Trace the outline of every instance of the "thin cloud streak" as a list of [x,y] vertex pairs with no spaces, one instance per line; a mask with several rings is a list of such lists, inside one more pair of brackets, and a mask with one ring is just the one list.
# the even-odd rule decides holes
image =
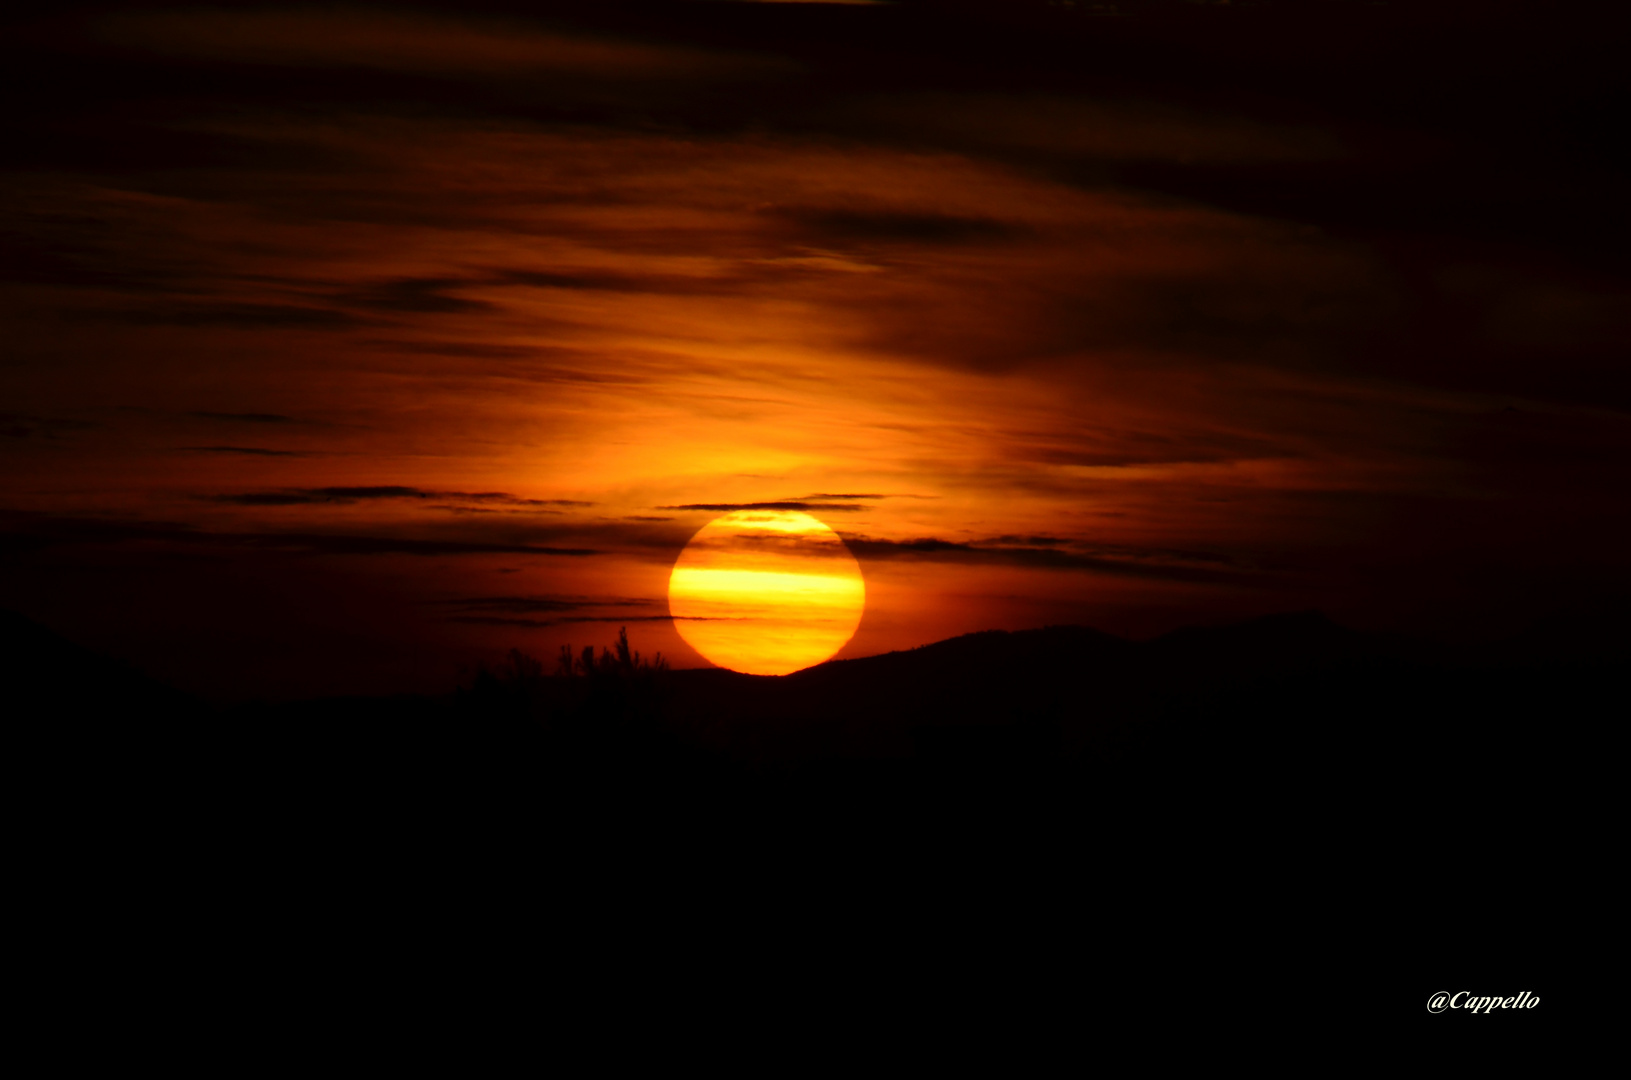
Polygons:
[[633,608],[660,606],[664,601],[651,599],[527,596],[487,596],[459,598],[438,601],[443,605],[459,607],[471,611],[501,611],[515,613],[562,612],[596,608],[618,607]]
[[779,501],[775,502],[736,503],[707,503],[661,506],[656,509],[680,511],[702,511],[723,513],[746,510],[764,510],[818,512],[858,512],[869,508],[856,504],[798,501]]
[[192,446],[178,448],[184,451],[192,453],[237,455],[255,457],[296,457],[309,456],[306,452],[254,447],[224,446]]
[[601,550],[459,539],[444,540],[337,533],[204,531],[183,523],[31,517],[12,514],[9,527],[0,532],[0,544],[19,550],[91,545],[155,544],[350,555],[404,554],[426,556],[521,554],[579,558],[604,554]]
[[[197,496],[202,500],[248,506],[277,506],[334,504],[346,505],[367,501],[392,499],[427,500],[455,500],[480,503],[497,503],[510,506],[579,508],[593,505],[590,501],[563,499],[536,499],[520,498],[505,492],[468,492],[428,491],[406,486],[389,485],[370,487],[337,487]],[[270,451],[236,450],[241,453],[280,453]]]
[[[1184,565],[1173,560],[1168,552],[1149,552],[1153,558],[1132,558],[1064,551],[1052,546],[989,546],[930,538],[919,538],[902,541],[882,540],[840,533],[849,549],[864,563],[871,560],[923,560],[958,563],[1000,564],[1047,570],[1082,571],[1108,575],[1202,584],[1249,584],[1262,576],[1230,567]],[[1204,561],[1215,563],[1225,561],[1215,557]]]
[[441,621],[459,624],[540,628],[591,623],[671,623],[675,621],[741,621],[726,618],[710,616],[678,616],[664,614],[654,615],[565,616],[551,619],[532,619],[517,617],[493,616],[447,616]]

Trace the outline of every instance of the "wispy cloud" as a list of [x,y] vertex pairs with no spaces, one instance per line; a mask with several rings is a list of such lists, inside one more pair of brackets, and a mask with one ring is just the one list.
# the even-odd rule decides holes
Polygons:
[[779,67],[774,61],[696,49],[546,32],[525,23],[445,17],[423,14],[311,9],[251,11],[177,11],[104,15],[97,25],[106,41],[116,46],[231,63],[307,67],[356,68],[489,78],[536,75],[645,80],[689,79],[758,72]]
[[518,617],[463,615],[445,617],[446,622],[480,625],[509,626],[539,629],[574,624],[597,623],[607,624],[618,623],[665,623],[675,621],[736,621],[728,618],[705,616],[677,616],[663,614],[653,615],[565,616],[549,619],[534,619]]
[[206,530],[182,523],[58,517],[11,512],[0,517],[0,544],[24,551],[79,545],[114,545],[123,544],[176,545],[187,548],[253,549],[257,550],[359,556],[397,554],[427,556],[519,554],[580,558],[603,554],[599,549],[558,547],[538,544],[494,542],[467,538],[443,539],[334,532],[252,531]]
[[860,504],[801,501],[779,501],[774,502],[726,503],[701,503],[661,506],[656,509],[680,511],[728,512],[750,510],[819,512],[854,512],[867,509]]
[[192,446],[179,448],[185,451],[195,453],[267,457],[298,457],[309,456],[308,452],[252,447],[228,446]]
[[50,416],[13,412],[0,412],[0,436],[15,438],[43,437],[49,439],[59,438],[69,433],[89,430],[97,427],[94,423],[69,417]]
[[666,608],[664,600],[649,598],[575,596],[477,596],[438,601],[435,606],[454,609],[453,613],[442,617],[443,621],[466,624],[541,628],[582,623],[611,623],[666,622],[670,617],[666,612],[658,613],[650,610]]
[[592,506],[593,502],[567,499],[529,499],[502,492],[477,492],[435,491],[406,486],[388,485],[382,486],[332,487],[202,495],[197,497],[205,501],[248,506],[343,505],[382,500],[450,501],[501,505],[511,507],[546,508],[564,507],[577,508]]
[[290,424],[299,422],[293,417],[279,414],[248,412],[213,412],[202,411],[186,414],[196,418],[217,421],[253,424]]
[[466,611],[485,611],[517,614],[571,612],[602,608],[644,608],[661,606],[665,601],[649,598],[599,597],[579,596],[478,596],[457,598],[438,601],[441,605],[456,607]]
[[95,317],[138,325],[189,327],[285,328],[333,329],[346,328],[357,324],[359,320],[347,312],[321,307],[263,303],[149,303],[125,308],[105,308],[89,313]]
[[1196,555],[1156,549],[1139,550],[1125,547],[1098,550],[1063,550],[1064,541],[1054,538],[1039,538],[1042,542],[1014,543],[1018,538],[1001,538],[985,542],[963,542],[927,537],[904,540],[888,540],[840,533],[848,547],[861,561],[915,560],[1012,565],[1046,570],[1081,571],[1118,576],[1206,584],[1234,583],[1243,584],[1263,578],[1261,574],[1232,566],[1222,556]]

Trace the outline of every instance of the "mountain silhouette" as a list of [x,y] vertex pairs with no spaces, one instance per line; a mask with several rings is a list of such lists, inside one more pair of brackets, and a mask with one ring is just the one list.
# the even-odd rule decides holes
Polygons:
[[1613,648],[1549,647],[1544,628],[1482,650],[1446,650],[1344,628],[1313,612],[1179,631],[1139,643],[1077,626],[970,634],[908,651],[826,664],[780,678],[709,669],[665,671],[611,659],[550,674],[521,653],[452,694],[207,707],[15,615],[2,618],[9,727],[34,840],[51,866],[69,857],[109,881],[254,882],[271,903],[300,908],[309,889],[394,904],[378,890],[475,889],[482,896],[571,897],[637,933],[653,932],[651,902],[718,920],[685,904],[728,902],[722,888],[821,890],[840,880],[946,895],[1000,887],[1016,934],[1045,897],[1051,925],[1108,917],[1166,935],[1204,924],[1195,948],[1249,933],[1257,956],[1295,952],[1295,925],[1353,965],[1367,952],[1435,972],[1452,938],[1464,958],[1501,933],[1505,955],[1545,952],[1538,935],[1501,928],[1493,907],[1425,938],[1416,904],[1496,896],[1507,913],[1542,903],[1572,878],[1568,853],[1607,815],[1608,703],[1623,693],[1624,655]]
[[18,613],[0,610],[0,670],[12,710],[25,721],[104,725],[138,723],[191,712],[201,707],[192,699],[137,672],[121,662],[79,646]]
[[606,653],[589,675],[552,674],[521,652],[454,695],[327,699],[213,709],[13,613],[0,613],[0,639],[15,731],[136,744],[174,740],[173,755],[221,752],[304,757],[314,769],[331,753],[441,745],[479,753],[508,745],[523,757],[625,755],[647,760],[672,759],[751,771],[861,762],[1042,759],[1059,766],[1094,767],[1140,754],[1220,753],[1223,744],[1255,744],[1254,757],[1296,758],[1295,745],[1387,746],[1399,763],[1433,759],[1465,736],[1480,747],[1559,725],[1558,713],[1583,710],[1624,671],[1625,647],[1591,623],[1588,643],[1575,626],[1540,626],[1476,652],[1433,649],[1412,640],[1349,630],[1312,611],[1219,626],[1186,628],[1140,643],[1081,627],[978,632],[901,652],[830,662],[783,677],[748,676],[722,669],[655,670]]

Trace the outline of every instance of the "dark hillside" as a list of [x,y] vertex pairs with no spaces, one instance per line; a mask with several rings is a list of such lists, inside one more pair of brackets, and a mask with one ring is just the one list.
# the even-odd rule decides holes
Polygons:
[[144,723],[174,719],[198,709],[197,704],[182,694],[149,679],[120,662],[82,648],[23,616],[0,610],[0,673],[15,714],[24,725],[56,722],[84,726],[134,721]]
[[[1000,887],[1044,920],[1062,919],[1181,920],[1219,948],[1247,927],[1259,953],[1288,963],[1297,926],[1352,963],[1412,963],[1451,947],[1476,953],[1500,920],[1484,911],[1429,941],[1416,923],[1421,896],[1498,896],[1505,912],[1581,888],[1576,852],[1606,815],[1603,761],[1623,704],[1623,655],[1559,666],[1541,649],[1514,660],[1515,645],[1452,661],[1303,614],[1183,631],[1141,644],[1074,627],[974,634],[903,653],[823,665],[782,679],[715,670],[662,671],[611,658],[566,676],[520,656],[449,697],[317,701],[211,711],[14,617],[7,621],[7,684],[23,707],[8,714],[33,845],[63,869],[120,890],[166,890],[185,880],[309,913],[327,910],[315,895],[372,895],[381,885],[552,904],[567,887],[576,902],[621,908],[646,895],[704,898],[728,881],[821,892],[840,880],[953,892]],[[1545,959],[1557,939],[1507,934],[1502,948]],[[62,900],[71,909],[96,902],[94,888]],[[1319,936],[1330,920],[1347,920],[1343,936]]]

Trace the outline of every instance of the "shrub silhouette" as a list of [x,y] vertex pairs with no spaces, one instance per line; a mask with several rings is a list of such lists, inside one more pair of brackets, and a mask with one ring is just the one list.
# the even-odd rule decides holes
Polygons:
[[458,687],[455,698],[466,712],[488,720],[521,720],[538,713],[547,698],[542,664],[535,658],[513,647],[495,670],[483,664],[478,668],[470,685]]
[[[574,676],[629,679],[634,678],[649,678],[668,670],[668,664],[659,651],[648,661],[630,647],[626,627],[619,629],[618,641],[610,648],[603,647],[597,660],[593,646],[585,646],[581,654],[574,656],[571,645],[563,645],[558,656],[556,675],[569,678]],[[516,650],[512,650],[512,657],[519,655]]]
[[621,627],[616,642],[599,650],[587,645],[578,653],[569,645],[561,646],[553,675],[546,676],[542,661],[514,647],[496,668],[480,667],[470,685],[458,691],[459,702],[479,720],[528,725],[579,738],[623,737],[655,728],[669,665],[659,652],[648,659],[630,646],[626,627]]

